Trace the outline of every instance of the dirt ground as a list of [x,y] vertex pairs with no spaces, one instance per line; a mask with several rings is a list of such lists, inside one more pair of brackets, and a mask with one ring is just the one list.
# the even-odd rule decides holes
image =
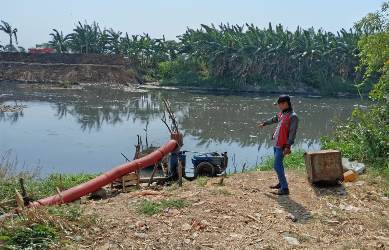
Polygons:
[[[311,187],[302,172],[287,172],[291,192],[289,196],[275,196],[267,186],[276,182],[274,172],[249,172],[228,176],[220,186],[220,177],[211,179],[203,187],[198,181],[184,182],[182,189],[175,186],[165,187],[147,196],[144,190],[121,194],[105,200],[97,201],[89,201],[84,205],[88,214],[94,214],[99,222],[81,237],[77,245],[67,246],[73,249],[389,249],[389,200],[366,178],[362,176],[355,182],[336,187],[326,188]],[[150,216],[139,213],[136,208],[140,201],[146,199],[157,201],[171,199],[184,199],[189,206],[179,209],[165,209],[160,213]]]

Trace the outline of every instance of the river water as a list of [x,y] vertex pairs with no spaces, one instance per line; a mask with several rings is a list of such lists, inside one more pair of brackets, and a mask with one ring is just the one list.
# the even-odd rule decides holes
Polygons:
[[[269,126],[263,129],[256,128],[256,123],[272,116],[278,111],[272,104],[277,96],[253,94],[216,94],[188,92],[175,90],[150,90],[146,92],[131,92],[120,89],[91,86],[76,90],[62,89],[41,89],[19,85],[11,85],[2,83],[0,87],[0,103],[11,105],[19,104],[25,106],[22,112],[12,113],[0,113],[0,153],[11,152],[11,156],[17,159],[19,168],[29,169],[39,167],[43,176],[52,173],[102,172],[124,162],[121,152],[133,159],[138,133],[145,143],[146,126],[149,145],[160,146],[169,139],[169,132],[161,120],[164,111],[162,101],[163,97],[170,101],[177,117],[180,129],[184,135],[184,149],[197,152],[228,152],[230,158],[229,171],[239,170],[244,164],[248,167],[258,164],[265,158],[272,155],[270,136],[274,128]],[[292,98],[294,108],[301,120],[294,149],[315,150],[320,149],[320,137],[332,133],[335,122],[344,120],[349,116],[354,106],[361,103],[360,99],[338,98],[309,98],[297,96]]]

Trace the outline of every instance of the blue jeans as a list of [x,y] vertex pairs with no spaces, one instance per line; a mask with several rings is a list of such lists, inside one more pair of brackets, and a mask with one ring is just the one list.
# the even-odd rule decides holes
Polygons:
[[274,170],[276,171],[281,189],[288,189],[288,184],[285,175],[283,163],[283,157],[284,159],[283,150],[280,148],[274,147],[274,159],[275,157],[274,166]]

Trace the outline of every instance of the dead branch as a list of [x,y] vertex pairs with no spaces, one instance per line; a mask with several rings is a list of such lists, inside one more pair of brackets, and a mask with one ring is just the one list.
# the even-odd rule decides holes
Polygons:
[[173,132],[177,132],[178,134],[178,127],[175,115],[174,114],[171,109],[170,103],[165,99],[163,99],[163,101],[165,105],[166,111],[167,111],[169,115],[169,119],[171,120],[172,124],[172,130]]

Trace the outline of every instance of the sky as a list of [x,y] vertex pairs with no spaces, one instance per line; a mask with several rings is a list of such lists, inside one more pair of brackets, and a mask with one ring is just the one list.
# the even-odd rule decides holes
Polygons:
[[[305,28],[311,27],[323,29],[334,32],[342,28],[351,28],[355,22],[368,13],[378,10],[384,0],[233,0],[119,0],[50,0],[0,0],[0,19],[8,22],[18,29],[18,34],[19,45],[28,48],[49,40],[52,29],[62,30],[65,34],[70,33],[78,21],[91,23],[96,20],[102,27],[111,28],[132,34],[148,33],[153,37],[160,37],[164,35],[169,39],[174,39],[185,31],[187,27],[196,28],[203,24],[217,24],[224,23],[237,24],[252,23],[259,27],[267,27],[269,22],[275,23],[281,23],[290,30],[294,30],[299,25]],[[9,39],[5,33],[0,32],[0,44],[6,45]]]

